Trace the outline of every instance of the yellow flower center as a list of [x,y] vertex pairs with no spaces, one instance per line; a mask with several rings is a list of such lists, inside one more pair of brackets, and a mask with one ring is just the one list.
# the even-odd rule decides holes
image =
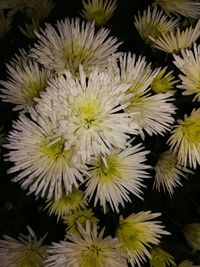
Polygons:
[[199,143],[200,141],[200,116],[196,117],[192,119],[192,118],[185,123],[185,132],[188,137],[191,141],[193,143]]

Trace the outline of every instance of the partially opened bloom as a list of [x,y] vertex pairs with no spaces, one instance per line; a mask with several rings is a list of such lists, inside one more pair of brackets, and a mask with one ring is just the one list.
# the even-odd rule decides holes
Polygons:
[[[171,103],[174,99],[172,93],[159,94],[155,95],[151,95],[150,90],[150,86],[155,77],[159,73],[159,69],[151,70],[151,64],[147,63],[145,58],[141,56],[137,59],[135,54],[127,53],[120,57],[119,67],[113,63],[113,73],[115,73],[115,76],[119,76],[119,83],[125,83],[125,82],[130,84],[127,94],[131,94],[131,97],[121,103],[129,103],[128,107],[124,110],[131,114],[131,118],[134,123],[138,126],[140,134],[144,139],[144,130],[150,135],[155,134],[162,134],[170,129],[170,125],[172,124],[174,120],[172,116],[175,112],[175,106]],[[162,106],[162,109],[159,107]]]
[[120,217],[119,225],[117,229],[117,236],[121,245],[121,249],[126,255],[132,266],[138,265],[139,267],[144,262],[146,257],[151,257],[149,250],[152,245],[157,245],[160,243],[160,239],[162,235],[170,234],[166,231],[165,231],[163,226],[162,226],[160,221],[152,220],[162,215],[159,213],[152,213],[149,211],[143,212],[143,211],[136,214],[132,214],[125,219]]
[[96,25],[100,26],[105,25],[108,20],[112,17],[115,10],[117,6],[116,4],[116,0],[86,0],[88,1],[83,1],[83,6],[82,15],[85,19],[89,21],[93,21],[94,20]]
[[178,159],[177,155],[172,152],[168,150],[163,153],[159,156],[159,159],[154,169],[155,169],[155,174],[154,187],[160,191],[162,187],[165,193],[167,191],[171,197],[173,195],[175,188],[182,185],[181,181],[180,181],[182,177],[185,178],[187,177],[187,173],[192,173],[190,170],[182,166],[178,163]]
[[170,137],[168,141],[169,144],[173,152],[177,153],[179,163],[184,166],[188,165],[187,164],[191,167],[195,169],[200,162],[200,109],[196,109],[198,110],[193,110],[190,116],[185,115],[183,120],[179,120],[177,121],[178,125],[175,126],[175,129],[173,129]]
[[151,84],[151,89],[156,93],[164,93],[173,91],[176,83],[178,82],[173,75],[173,71],[167,72],[166,73],[167,67],[166,67],[159,71],[159,72],[153,80]]
[[[90,225],[90,226],[97,225],[99,220],[96,218],[92,210],[93,209],[78,209],[69,214],[66,214],[63,218],[63,223],[67,225],[66,231],[67,233],[79,235],[80,234],[79,230],[78,225],[80,225],[84,227],[86,222],[89,221]],[[98,229],[98,226],[94,226],[97,227]]]
[[178,15],[180,14],[181,15],[187,17],[195,18],[199,18],[200,16],[200,3],[198,3],[192,0],[155,0],[155,1],[168,15],[171,13]]
[[49,117],[44,118],[32,109],[30,114],[31,119],[24,115],[21,115],[17,121],[13,123],[13,130],[11,130],[8,136],[8,144],[4,145],[9,149],[7,156],[7,160],[13,162],[14,166],[9,169],[9,173],[16,173],[13,179],[14,182],[20,182],[23,189],[29,189],[30,193],[35,192],[35,195],[48,198],[49,199],[53,197],[57,200],[62,196],[62,191],[71,192],[73,186],[78,187],[78,181],[83,181],[82,172],[86,171],[83,165],[79,162],[77,156],[75,161],[73,158],[74,152],[74,148],[66,149],[64,145],[65,140],[57,131],[57,116],[52,112]]
[[183,231],[184,236],[189,246],[195,251],[199,251],[200,249],[200,223],[192,223],[184,226]]
[[15,110],[23,110],[27,111],[28,107],[35,105],[35,98],[40,96],[40,93],[45,90],[47,86],[47,82],[51,75],[50,71],[45,69],[40,66],[37,62],[23,59],[23,55],[18,65],[17,62],[20,59],[18,58],[15,59],[15,63],[11,61],[11,64],[7,64],[8,75],[8,80],[0,82],[4,88],[1,88],[1,97],[3,101],[11,103],[16,105]]
[[159,10],[158,9],[156,5],[152,10],[152,7],[150,6],[149,5],[148,9],[144,10],[142,16],[138,11],[138,15],[134,17],[134,24],[140,35],[146,42],[151,44],[151,40],[149,39],[149,35],[150,36],[156,39],[162,34],[160,33],[166,33],[170,31],[175,29],[179,24],[179,23],[178,19],[171,19],[165,15],[163,11]]
[[88,22],[81,22],[78,18],[70,20],[68,18],[63,21],[57,22],[57,30],[49,24],[46,24],[46,28],[37,33],[38,41],[32,51],[32,56],[48,69],[54,70],[59,73],[62,73],[66,70],[70,70],[75,75],[79,68],[80,63],[83,65],[84,70],[88,71],[93,65],[103,69],[107,66],[108,57],[118,58],[119,54],[117,50],[120,44],[117,40],[117,38],[109,37],[109,30],[102,28],[96,33],[94,23]]
[[99,72],[96,68],[87,78],[86,74],[80,66],[80,79],[74,79],[70,73],[66,73],[66,76],[61,76],[50,83],[49,87],[40,100],[37,107],[40,113],[47,114],[53,109],[59,113],[59,132],[66,138],[65,147],[69,148],[76,143],[75,153],[82,158],[83,162],[89,161],[91,156],[107,155],[112,147],[116,147],[122,149],[126,147],[126,141],[130,138],[127,133],[137,134],[137,125],[131,122],[130,114],[128,112],[124,112],[124,108],[128,106],[130,103],[120,104],[129,97],[124,93],[129,89],[129,84],[120,83],[118,86],[109,74]]
[[199,20],[194,28],[192,26],[185,28],[187,29],[182,30],[179,28],[175,29],[177,30],[172,30],[167,33],[162,33],[157,39],[150,36],[149,38],[153,41],[153,42],[152,46],[167,53],[178,53],[184,48],[190,48],[195,41],[199,38],[200,34],[200,20]]
[[174,257],[166,251],[162,249],[161,248],[156,246],[157,247],[152,248],[150,252],[151,258],[149,259],[150,267],[160,267],[175,266],[176,264],[175,265]]
[[54,5],[53,0],[34,0],[30,1],[27,1],[26,12],[26,13],[32,20],[37,21],[42,21],[46,19],[44,18],[47,18],[49,14],[52,10],[53,9],[55,4]]
[[106,212],[106,204],[109,203],[113,211],[119,212],[119,207],[120,203],[124,208],[124,202],[128,201],[131,202],[130,193],[135,195],[140,198],[142,198],[142,186],[144,188],[143,179],[149,177],[148,172],[147,174],[146,170],[151,167],[144,163],[146,159],[145,156],[148,152],[143,150],[140,144],[132,147],[128,147],[124,150],[119,150],[115,149],[111,150],[110,154],[105,157],[99,156],[95,158],[89,163],[90,165],[88,172],[89,177],[87,179],[85,194],[89,197],[89,201],[95,195],[94,203],[95,207],[99,200],[100,204],[103,208],[105,214]]
[[126,261],[125,261],[122,253],[118,250],[119,246],[117,239],[114,239],[110,236],[103,238],[104,230],[103,230],[98,234],[96,225],[91,226],[88,220],[84,229],[80,224],[78,227],[79,231],[79,235],[70,234],[66,236],[69,241],[57,243],[53,243],[51,247],[48,250],[49,255],[45,263],[45,267],[61,267],[65,266],[84,267],[127,267]]
[[70,193],[63,192],[61,198],[60,197],[57,201],[53,198],[47,201],[48,203],[46,207],[47,208],[49,208],[49,215],[54,214],[58,217],[58,220],[67,214],[71,214],[72,212],[81,208],[85,208],[87,206],[87,202],[85,198],[84,197],[83,192],[75,188],[74,187]]
[[0,266],[7,267],[43,267],[43,263],[46,258],[47,254],[46,251],[47,247],[42,245],[42,244],[46,236],[42,238],[38,239],[34,232],[33,231],[30,227],[27,227],[29,234],[28,236],[21,234],[19,236],[18,240],[8,236],[3,236],[4,239],[0,240]]
[[177,68],[183,73],[179,75],[179,79],[180,77],[182,84],[176,86],[184,90],[183,95],[190,95],[194,94],[194,100],[200,101],[200,49],[200,45],[196,46],[198,45],[195,43],[192,50],[189,49],[181,50],[181,56],[175,55],[174,56],[175,60],[174,63],[177,67]]

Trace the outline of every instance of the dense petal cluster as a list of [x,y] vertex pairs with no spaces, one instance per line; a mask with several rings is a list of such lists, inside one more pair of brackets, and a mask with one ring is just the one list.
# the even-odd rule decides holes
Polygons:
[[109,37],[109,30],[102,28],[95,34],[95,30],[94,23],[90,22],[80,22],[79,18],[70,20],[68,18],[63,21],[57,22],[57,29],[49,24],[46,24],[46,28],[37,33],[38,41],[32,51],[32,56],[48,69],[54,70],[58,73],[62,73],[66,70],[70,70],[75,75],[79,68],[80,63],[86,71],[92,68],[93,65],[103,69],[107,66],[108,57],[118,58],[119,54],[117,49],[121,43],[117,42],[117,38]]

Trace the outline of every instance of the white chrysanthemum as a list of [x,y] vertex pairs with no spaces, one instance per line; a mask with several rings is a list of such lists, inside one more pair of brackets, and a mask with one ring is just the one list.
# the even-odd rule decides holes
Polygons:
[[175,154],[170,151],[166,151],[159,156],[159,159],[154,169],[155,169],[155,177],[154,186],[159,192],[162,187],[164,191],[164,192],[168,191],[169,195],[172,196],[175,188],[182,185],[181,181],[181,177],[185,178],[187,177],[187,173],[192,173],[190,170],[182,166],[178,163],[178,159],[176,154]]
[[118,250],[119,246],[117,239],[113,239],[109,236],[103,238],[104,230],[102,230],[98,235],[96,226],[91,227],[89,221],[87,221],[85,230],[81,225],[78,226],[80,235],[67,235],[68,241],[66,242],[62,241],[59,243],[53,243],[51,247],[48,250],[49,256],[45,263],[45,267],[61,267],[65,266],[82,267],[127,267],[127,264],[122,253]]
[[179,23],[178,19],[174,20],[175,19],[171,19],[165,15],[163,11],[157,9],[157,6],[155,6],[152,11],[151,5],[150,7],[149,5],[148,9],[144,10],[143,14],[141,15],[139,11],[138,15],[134,17],[134,24],[140,35],[147,43],[151,43],[151,41],[148,36],[150,36],[156,39],[162,34],[160,33],[166,33],[173,30],[177,27],[178,27]]
[[103,25],[112,17],[115,10],[117,6],[116,4],[116,0],[87,0],[87,2],[85,1],[82,2],[83,4],[82,16],[87,20],[89,21],[93,21],[94,20],[96,25],[101,26]]
[[117,58],[122,53],[115,53],[120,44],[116,38],[108,37],[110,31],[102,27],[96,34],[95,31],[94,23],[86,22],[81,22],[78,18],[73,20],[66,19],[57,23],[57,30],[49,24],[46,24],[46,28],[37,34],[39,41],[32,50],[32,56],[35,58],[48,69],[55,70],[59,73],[62,73],[66,70],[70,70],[74,75],[78,71],[79,65],[83,65],[84,70],[89,70],[93,66],[97,66],[104,69],[107,65],[108,57]]
[[67,140],[65,143],[66,148],[71,147],[76,141],[76,153],[82,157],[83,162],[90,160],[91,156],[102,154],[109,154],[110,149],[113,147],[124,149],[126,146],[126,142],[129,137],[127,133],[137,134],[137,125],[131,122],[130,114],[125,112],[122,110],[130,104],[128,103],[121,105],[122,102],[129,97],[124,93],[129,89],[129,84],[123,84],[117,85],[107,73],[99,73],[96,69],[87,77],[80,66],[80,80],[71,78],[73,77],[68,73],[51,82],[50,86],[44,94],[38,104],[37,108],[40,113],[47,114],[53,109],[59,111],[60,123],[60,132]]
[[200,3],[194,2],[196,1],[186,0],[155,0],[155,1],[166,13],[167,14],[172,13],[177,15],[178,14],[182,15],[182,16],[194,18],[199,18],[200,16]]
[[37,237],[33,231],[30,227],[27,227],[29,234],[30,235],[26,236],[22,234],[19,235],[19,240],[17,240],[8,236],[3,236],[4,240],[0,240],[0,266],[5,267],[43,267],[43,261],[45,260],[47,255],[46,250],[46,246],[42,246],[42,244],[46,236],[46,235],[38,240]]
[[120,151],[115,149],[116,150],[111,150],[110,154],[106,157],[98,156],[100,157],[95,158],[90,162],[90,166],[88,171],[89,177],[87,180],[86,189],[86,194],[90,200],[94,194],[95,196],[94,205],[96,205],[99,199],[101,207],[102,205],[105,214],[106,212],[106,205],[108,201],[113,211],[119,212],[119,207],[120,203],[124,208],[124,202],[128,201],[131,202],[129,195],[130,192],[140,198],[141,198],[142,192],[141,187],[144,187],[143,183],[143,179],[149,177],[146,171],[150,166],[144,164],[145,160],[146,160],[145,155],[149,152],[145,151],[141,151],[142,149],[141,145],[139,144],[133,147],[128,147],[124,150]]
[[8,74],[9,76],[7,81],[1,81],[0,83],[5,88],[1,88],[1,97],[3,101],[15,104],[16,106],[13,110],[23,110],[27,111],[28,107],[32,106],[36,103],[35,98],[40,96],[40,93],[46,89],[47,83],[50,76],[50,71],[43,68],[36,62],[25,60],[22,55],[21,61],[17,65],[18,58],[14,59],[16,60],[10,63],[12,64],[7,64]]
[[162,33],[161,36],[156,39],[150,36],[149,38],[153,41],[153,47],[154,47],[167,53],[177,53],[183,48],[190,48],[195,41],[199,38],[200,34],[200,19],[194,28],[192,26],[188,27],[184,30],[180,30],[180,28],[178,28],[174,31],[170,31],[167,33]]
[[48,198],[55,197],[56,200],[61,197],[63,187],[66,192],[71,192],[73,185],[78,188],[78,180],[83,182],[82,173],[84,171],[84,167],[80,164],[78,160],[73,158],[74,152],[74,148],[72,147],[68,150],[64,148],[65,139],[60,135],[57,132],[58,123],[57,118],[53,112],[47,117],[43,118],[33,110],[31,110],[31,119],[23,115],[13,124],[13,130],[11,130],[8,136],[8,144],[4,145],[9,149],[7,156],[7,160],[13,162],[14,166],[9,169],[9,173],[13,173],[18,172],[13,180],[15,182],[20,182],[23,189],[27,189],[28,187],[30,193],[35,192],[35,195],[39,195]]
[[[113,66],[115,76],[119,75],[119,81],[123,83],[125,82],[130,84],[128,92],[132,94],[132,97],[125,101],[130,103],[126,110],[132,114],[131,117],[132,121],[139,127],[141,136],[144,138],[144,130],[150,135],[155,134],[162,134],[169,130],[170,126],[174,120],[172,116],[175,112],[175,106],[170,102],[174,100],[172,97],[174,95],[171,93],[159,94],[155,95],[151,95],[150,90],[150,86],[155,77],[159,73],[159,69],[153,71],[150,66],[146,61],[144,57],[139,56],[139,57],[136,61],[136,55],[129,53],[121,57],[119,67],[114,62]],[[162,105],[162,109],[160,108]]]
[[174,152],[177,153],[178,159],[180,164],[184,166],[188,165],[187,164],[195,169],[200,162],[200,109],[196,109],[198,110],[193,110],[190,116],[185,115],[183,120],[179,120],[177,121],[179,124],[175,126],[175,128],[172,132],[168,142]]
[[141,266],[142,262],[146,261],[146,257],[151,258],[150,253],[148,249],[150,249],[152,245],[158,245],[160,242],[161,235],[169,234],[169,232],[165,231],[162,226],[160,221],[151,221],[161,215],[160,213],[152,213],[149,211],[143,212],[143,211],[136,214],[132,214],[124,219],[120,216],[120,221],[117,230],[117,236],[121,245],[121,249],[126,255],[132,266],[136,265]]
[[182,50],[181,51],[181,56],[175,55],[174,56],[175,60],[174,63],[177,67],[182,73],[182,74],[178,75],[182,82],[183,83],[177,86],[177,87],[182,89],[185,90],[182,95],[190,95],[195,94],[194,100],[196,100],[200,101],[200,49],[200,45],[196,46],[196,42],[193,47],[193,51],[188,49]]

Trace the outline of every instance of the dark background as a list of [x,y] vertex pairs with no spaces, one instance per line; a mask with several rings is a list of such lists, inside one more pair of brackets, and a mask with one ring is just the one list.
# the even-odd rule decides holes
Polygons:
[[[131,204],[126,204],[126,209],[121,208],[120,214],[127,216],[134,212],[145,210],[149,210],[162,213],[161,219],[166,228],[172,235],[162,239],[162,247],[172,254],[175,258],[177,263],[185,259],[192,259],[196,264],[200,264],[200,255],[198,252],[194,254],[184,239],[182,231],[183,226],[188,223],[200,222],[200,168],[197,168],[194,175],[190,175],[189,180],[182,180],[183,186],[175,190],[175,194],[171,199],[168,194],[160,193],[152,189],[153,179],[148,179],[145,183],[147,187],[144,191],[144,202],[133,196],[133,200]],[[45,203],[42,199],[35,200],[34,194],[27,196],[27,192],[22,190],[19,185],[11,182],[12,175],[6,175],[6,171],[11,164],[3,161],[3,155],[7,150],[3,148],[1,152],[0,169],[0,237],[5,234],[16,237],[19,232],[26,233],[26,225],[30,225],[39,237],[47,232],[46,244],[63,239],[65,232],[65,228],[62,223],[56,223],[56,217],[53,216],[49,217],[44,209]],[[118,7],[112,19],[105,26],[111,29],[111,35],[118,37],[119,41],[124,41],[119,50],[126,52],[130,51],[133,53],[144,55],[147,59],[154,67],[161,66],[168,66],[178,74],[172,63],[172,56],[159,51],[150,49],[140,37],[133,24],[134,16],[140,11],[144,10],[153,1],[137,0],[118,0]],[[7,78],[5,65],[18,50],[20,48],[27,48],[35,42],[27,38],[21,33],[18,26],[23,24],[30,21],[22,12],[17,12],[14,18],[12,28],[5,38],[0,40],[0,79],[4,80]],[[55,24],[58,19],[63,19],[66,17],[80,17],[80,13],[82,8],[82,4],[80,0],[74,0],[70,1],[62,0],[57,0],[53,10],[46,21]],[[144,144],[147,149],[152,151],[148,159],[150,165],[155,166],[159,153],[165,151],[167,147],[165,143],[169,135],[164,137],[156,136],[150,137],[146,136]],[[0,126],[2,125],[6,134],[11,128],[12,122],[19,114],[12,112],[13,105],[4,102],[0,102]],[[99,207],[94,209],[95,214],[100,220],[100,226],[106,226],[106,234],[113,234],[118,223],[118,215],[110,212],[105,216]],[[178,108],[175,118],[182,118],[185,113],[189,115],[193,108],[199,106],[199,103],[192,103],[192,97],[184,97],[177,91],[175,104]],[[136,141],[142,142],[139,138]],[[152,170],[152,177],[155,175]],[[40,26],[45,26],[42,22]]]

